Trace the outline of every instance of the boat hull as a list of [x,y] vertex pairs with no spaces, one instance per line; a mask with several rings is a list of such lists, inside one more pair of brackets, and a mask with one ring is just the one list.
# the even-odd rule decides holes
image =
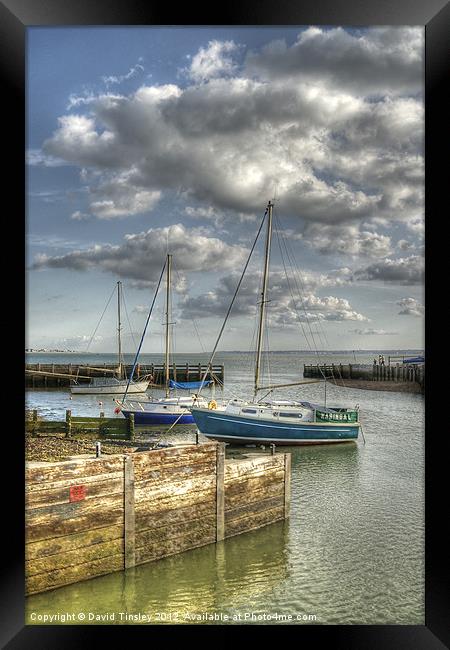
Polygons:
[[[72,394],[118,394],[123,395],[126,389],[126,385],[110,386],[98,386],[100,387],[85,385],[80,385],[76,386],[71,386],[70,390]],[[149,385],[149,382],[137,382],[130,385],[127,392],[128,394],[145,393]]]
[[170,425],[176,423],[177,424],[195,424],[193,416],[190,412],[181,414],[179,413],[166,413],[147,411],[132,411],[122,410],[123,415],[128,419],[131,412],[134,414],[134,421],[136,425]]
[[259,418],[250,418],[207,409],[193,408],[192,414],[199,431],[207,437],[232,444],[269,444],[284,445],[323,444],[352,441],[358,439],[359,429],[359,423],[335,423],[331,424],[327,423],[305,422],[297,424],[277,421],[273,422]]

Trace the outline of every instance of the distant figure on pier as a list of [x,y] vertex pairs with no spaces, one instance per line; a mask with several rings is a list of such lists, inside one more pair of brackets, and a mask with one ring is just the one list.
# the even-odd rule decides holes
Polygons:
[[373,363],[375,365],[377,365],[377,360],[375,357]]
[[382,365],[382,355],[380,354],[378,358],[379,365]]
[[381,355],[381,365],[383,365],[384,367],[385,363],[384,355]]

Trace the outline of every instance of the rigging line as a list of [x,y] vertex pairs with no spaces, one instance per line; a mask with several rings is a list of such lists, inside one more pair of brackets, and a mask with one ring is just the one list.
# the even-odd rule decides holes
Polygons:
[[[293,271],[294,279],[296,279],[295,274],[297,274],[301,284],[303,293],[304,294],[306,293],[302,275],[291,246],[290,242],[286,240],[286,250],[289,257],[291,261],[290,261]],[[321,322],[318,317],[312,321],[317,325],[319,337],[322,339],[322,345],[324,344],[329,347],[329,343],[326,336],[324,329]],[[281,219],[280,222],[281,225]]]
[[[257,335],[259,326],[259,315],[257,307],[258,303],[257,301],[255,305],[254,315],[252,336],[250,344],[249,351],[253,354],[246,356],[246,370],[253,375],[255,374],[256,362],[256,353],[257,349],[256,340]],[[258,290],[256,295],[260,296],[262,291],[263,273],[261,272],[259,279]]]
[[269,317],[268,313],[270,304],[270,300],[266,308],[265,317],[265,333],[266,355],[266,370],[269,383],[270,384],[272,383],[271,378],[270,354],[270,350],[269,327]]
[[[301,272],[296,262],[295,257],[290,246],[288,242],[286,244],[286,249],[288,256],[290,251],[290,255],[292,259],[291,264],[296,272],[300,281],[304,294],[305,290]],[[322,345],[324,342],[326,347],[331,348],[325,331],[319,318],[317,318],[312,321],[317,325],[319,337],[322,339]],[[339,386],[333,372],[332,371],[332,375],[328,378],[332,379],[335,385]],[[341,375],[340,379],[342,387],[345,387],[345,384]],[[320,366],[320,356],[317,350],[317,354],[319,361]],[[323,372],[321,371],[322,377],[326,378]],[[295,273],[294,278],[295,280]]]
[[210,367],[215,356],[218,345],[227,321],[230,314],[247,269],[258,239],[263,227],[268,211],[267,207],[260,225],[255,239],[249,254],[242,273],[237,286],[231,302],[228,309],[223,323],[220,330],[215,344],[208,363],[207,368],[202,379],[202,383],[196,396],[199,396],[203,386],[203,383],[207,375],[209,366]]
[[131,324],[127,307],[127,304],[125,298],[125,293],[122,285],[122,298],[126,316],[129,328],[130,328],[130,332],[133,343],[134,348],[137,348],[136,343],[133,332]]
[[287,282],[288,287],[293,303],[295,311],[297,315],[298,321],[300,323],[301,329],[307,345],[312,354],[314,351],[305,329],[302,321],[298,312],[296,302],[287,271],[286,266],[285,259],[283,254],[278,228],[276,231],[277,239],[279,246],[281,257],[285,275]]
[[165,261],[162,269],[151,305],[144,329],[141,338],[135,357],[133,364],[132,370],[130,374],[126,388],[122,400],[122,405],[126,398],[130,383],[133,377],[139,355],[145,336],[147,328],[149,322],[159,289],[166,265],[166,261]]
[[[325,375],[320,367],[320,357],[318,352],[317,347],[311,327],[307,312],[305,307],[303,299],[302,294],[299,290],[298,284],[294,273],[293,274],[295,284],[296,284],[302,306],[305,316],[306,321],[309,328],[312,340],[314,344],[314,352],[310,343],[303,326],[302,321],[298,312],[296,301],[293,295],[286,269],[284,260],[284,256],[280,245],[280,250],[284,268],[289,288],[293,301],[295,312],[300,323],[304,335],[311,352],[316,354],[319,362],[318,364],[319,370],[323,378],[325,379]],[[283,237],[286,253],[289,258],[289,253],[286,245],[285,238]],[[293,265],[291,260],[289,259],[292,270],[294,270]]]
[[107,302],[99,321],[98,322],[96,327],[90,339],[86,349],[86,352],[88,352],[89,348],[101,322],[107,309],[112,298],[115,293],[116,289],[116,286],[114,286],[113,290]]
[[[206,353],[206,351],[203,345],[199,332],[196,321],[192,316],[191,318],[190,318],[194,328],[202,353]],[[175,261],[172,261],[172,265],[175,271],[180,286],[182,286],[182,279],[180,274],[174,262]],[[184,295],[187,295],[186,291]]]
[[[299,294],[307,325],[310,332],[311,338],[313,342],[314,348],[315,353],[320,362],[320,357],[317,345],[311,325],[310,319],[307,312],[303,298],[303,294],[300,290],[295,273],[293,272],[293,277],[295,283]],[[291,258],[286,240],[283,236],[283,239],[287,256],[292,269],[294,271],[295,270],[295,266]],[[294,307],[295,305],[295,299],[294,301]],[[304,286],[303,291],[304,293]]]

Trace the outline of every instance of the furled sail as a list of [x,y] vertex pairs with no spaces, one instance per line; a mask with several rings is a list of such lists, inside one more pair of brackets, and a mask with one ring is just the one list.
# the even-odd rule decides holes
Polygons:
[[203,386],[207,386],[214,382],[211,380],[200,381],[182,382],[177,382],[173,380],[169,380],[169,388],[174,389],[183,389],[185,390],[198,389]]

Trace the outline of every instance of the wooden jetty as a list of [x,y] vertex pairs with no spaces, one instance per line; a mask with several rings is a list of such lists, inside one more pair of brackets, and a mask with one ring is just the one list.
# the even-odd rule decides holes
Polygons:
[[[25,368],[25,388],[55,388],[69,386],[76,379],[79,384],[88,383],[92,377],[109,377],[117,371],[117,364],[105,364],[93,367],[83,364],[60,364],[26,363]],[[207,369],[207,364],[193,364],[188,362],[182,364],[172,363],[169,368],[169,379],[182,382],[189,381],[200,381]],[[147,375],[153,376],[153,385],[165,385],[166,367],[164,363],[160,364],[150,363],[152,364],[137,364],[133,379],[138,380]],[[208,373],[207,379],[212,379],[217,383],[224,383],[224,368],[223,364],[212,365],[212,376]],[[130,375],[133,368],[132,364],[123,364],[123,369],[126,376]]]
[[387,365],[372,364],[362,365],[352,364],[304,365],[304,378],[310,378],[325,377],[330,380],[339,383],[339,380],[364,380],[380,382],[401,382],[418,383],[423,390],[425,379],[425,364],[410,364],[396,363]]
[[291,453],[249,453],[238,459],[226,459],[224,443],[207,443],[90,458],[83,457],[61,462],[27,462],[26,467],[26,594],[34,594],[131,567],[225,539],[289,517]]

